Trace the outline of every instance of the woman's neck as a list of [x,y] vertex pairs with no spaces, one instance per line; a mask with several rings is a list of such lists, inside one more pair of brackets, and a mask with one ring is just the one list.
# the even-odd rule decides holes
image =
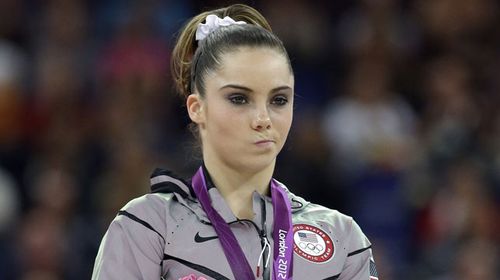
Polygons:
[[214,160],[204,160],[205,166],[209,173],[213,182],[224,199],[236,217],[243,219],[253,219],[254,214],[253,209],[253,192],[256,191],[261,194],[267,194],[269,190],[269,185],[274,169],[274,162],[267,167],[256,172],[244,172],[220,163]]

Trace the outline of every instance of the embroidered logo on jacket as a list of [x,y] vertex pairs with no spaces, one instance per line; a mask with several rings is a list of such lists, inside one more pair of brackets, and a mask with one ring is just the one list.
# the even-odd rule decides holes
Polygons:
[[200,234],[198,231],[194,238],[194,241],[197,243],[202,243],[213,239],[217,239],[219,237],[217,236],[208,236],[204,237],[200,236]]
[[323,263],[329,261],[333,256],[335,251],[333,242],[331,238],[324,231],[317,227],[305,224],[297,224],[293,226],[294,234],[294,252],[298,255],[309,261],[316,263]]

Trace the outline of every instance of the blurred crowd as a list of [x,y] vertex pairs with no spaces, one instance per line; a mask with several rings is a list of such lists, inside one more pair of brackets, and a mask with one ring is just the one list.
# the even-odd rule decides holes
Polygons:
[[[276,178],[307,199],[354,216],[372,242],[381,279],[480,280],[500,280],[500,44],[500,0],[338,0],[334,1],[274,0],[270,1],[243,1],[259,9],[267,18],[288,49],[295,70],[296,90],[294,125],[287,144],[278,159]],[[200,162],[195,141],[186,128],[189,122],[181,100],[175,93],[169,72],[169,59],[177,31],[187,19],[203,9],[226,5],[232,1],[114,0],[1,0],[0,5],[0,279],[44,280],[61,279],[89,279],[100,240],[117,211],[130,199],[148,192],[149,173],[158,165],[188,177]]]

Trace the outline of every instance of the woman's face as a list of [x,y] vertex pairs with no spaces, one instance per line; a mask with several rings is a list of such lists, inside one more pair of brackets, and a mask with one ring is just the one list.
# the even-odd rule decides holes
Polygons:
[[198,124],[202,141],[204,159],[216,162],[241,171],[255,172],[274,165],[276,157],[284,144],[291,126],[293,113],[294,79],[285,57],[277,51],[269,48],[251,48],[245,47],[232,52],[224,54],[221,58],[220,68],[208,74],[205,79],[205,96],[201,97],[197,94],[190,96],[187,103],[191,119]]

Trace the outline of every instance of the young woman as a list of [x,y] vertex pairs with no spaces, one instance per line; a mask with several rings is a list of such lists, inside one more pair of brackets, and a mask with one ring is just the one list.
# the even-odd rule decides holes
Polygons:
[[269,24],[259,12],[245,5],[233,5],[228,7],[203,13],[195,17],[184,27],[173,52],[173,74],[180,91],[186,98],[187,109],[202,147],[203,164],[190,181],[178,178],[168,171],[157,169],[151,177],[151,193],[133,200],[122,209],[110,226],[101,244],[94,269],[93,279],[291,279],[377,279],[370,243],[352,218],[330,209],[310,203],[294,195],[281,183],[272,178],[277,156],[284,144],[292,123],[294,92],[294,78],[290,60],[282,43],[271,31]]

